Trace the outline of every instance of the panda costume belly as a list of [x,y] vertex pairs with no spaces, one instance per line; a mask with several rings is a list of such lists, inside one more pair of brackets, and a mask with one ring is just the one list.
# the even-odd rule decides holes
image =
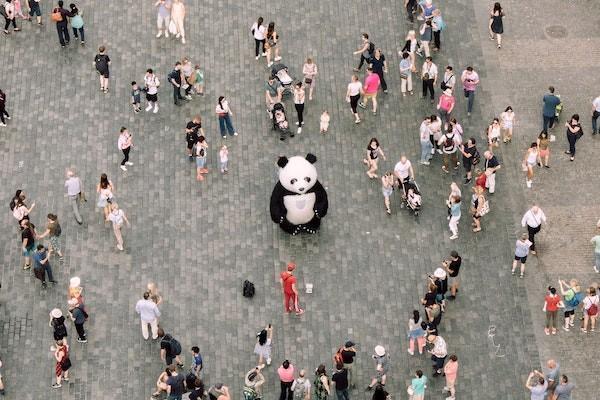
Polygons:
[[305,224],[311,221],[314,217],[314,206],[316,198],[315,193],[307,193],[309,194],[293,195],[288,195],[284,196],[283,200],[285,207],[287,210],[286,219],[293,224],[298,225]]

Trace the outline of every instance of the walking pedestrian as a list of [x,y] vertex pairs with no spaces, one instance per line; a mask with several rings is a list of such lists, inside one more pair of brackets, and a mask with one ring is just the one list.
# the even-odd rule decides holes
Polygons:
[[420,27],[419,31],[421,40],[420,45],[416,51],[416,54],[423,58],[423,50],[426,57],[430,57],[430,48],[429,44],[433,39],[433,35],[432,20],[426,20]]
[[431,122],[431,118],[428,116],[426,116],[420,125],[419,132],[420,144],[421,154],[420,158],[419,163],[423,165],[430,165],[430,161],[428,161],[432,158],[431,151],[433,150],[433,146],[430,138],[432,135],[430,128]]
[[492,152],[494,147],[498,147],[501,133],[500,123],[498,118],[494,118],[491,124],[487,127],[488,149]]
[[206,140],[204,136],[200,136],[197,143],[195,145],[194,150],[194,154],[196,158],[196,170],[197,174],[196,177],[197,181],[203,181],[204,179],[203,174],[207,174],[209,172],[206,166],[208,149],[208,145]]
[[406,190],[405,183],[411,180],[414,181],[414,171],[411,163],[405,155],[401,155],[400,160],[396,164],[394,168],[394,174],[398,180],[399,185],[403,191],[403,198],[407,197],[406,196]]
[[175,64],[174,68],[168,75],[167,80],[172,84],[173,88],[173,92],[174,104],[177,106],[181,105],[181,100],[183,100],[180,90],[182,83],[181,63],[178,60]]
[[447,356],[447,348],[446,341],[440,336],[432,335],[427,336],[427,342],[433,345],[432,349],[428,351],[431,355],[431,359],[434,363],[433,366],[434,372],[433,377],[438,376],[442,374],[443,370],[444,363]]
[[[192,357],[191,372],[197,377],[195,378],[200,378],[200,375],[203,368],[203,359],[198,346],[192,346],[190,350]],[[259,372],[261,368],[259,368]]]
[[447,66],[444,72],[444,74],[441,84],[440,82],[440,87],[442,91],[449,89],[453,92],[456,84],[456,78],[454,74],[453,67],[451,66]]
[[167,367],[171,371],[171,376],[166,380],[167,388],[168,400],[182,400],[182,395],[186,392],[185,383],[185,378],[183,374],[179,374],[178,371],[177,365],[172,364]]
[[138,85],[136,81],[132,81],[131,84],[131,103],[133,107],[134,113],[138,114],[141,110],[141,94],[142,90]]
[[521,263],[520,270],[520,278],[524,278],[525,266],[526,262],[529,251],[532,244],[530,240],[528,240],[528,235],[524,232],[516,242],[515,247],[515,253],[514,260],[512,266],[511,274],[514,275],[519,261]]
[[600,220],[596,223],[596,228],[597,234],[591,238],[591,243],[595,244],[594,245],[594,257],[595,263],[594,261],[593,269],[595,273],[600,273]]
[[70,20],[74,38],[76,39],[80,39],[80,44],[85,45],[84,21],[81,15],[80,11],[75,4],[71,3],[69,6],[71,11],[70,12],[71,20]]
[[421,370],[416,370],[414,379],[412,377],[411,383],[407,391],[409,394],[411,400],[424,400],[426,386],[427,382],[427,378]]
[[377,74],[380,79],[381,87],[384,93],[387,93],[387,84],[384,77],[384,74],[387,73],[387,63],[384,55],[381,49],[377,48],[374,52],[373,57],[369,61],[370,66],[375,74]]
[[42,0],[28,0],[29,11],[29,15],[30,19],[35,15],[37,20],[38,25],[42,26],[43,25],[41,17],[41,13],[40,2]]
[[493,42],[494,38],[494,35],[496,35],[497,45],[498,49],[500,49],[502,44],[503,24],[503,18],[505,15],[503,10],[499,2],[495,2],[490,14],[489,28],[490,38]]
[[386,213],[391,216],[390,197],[392,194],[394,189],[395,181],[394,175],[392,171],[387,171],[382,177],[382,191],[384,198],[384,204],[386,209]]
[[526,387],[531,393],[530,400],[544,400],[548,384],[541,372],[535,370],[530,373],[526,381]]
[[318,69],[312,58],[308,57],[305,62],[303,66],[304,84],[308,86],[309,90],[309,101],[313,100],[313,93],[315,86],[315,79],[318,74]]
[[451,167],[455,170],[457,170],[459,166],[457,151],[458,153],[458,147],[460,143],[457,136],[453,131],[452,126],[448,126],[445,133],[441,136],[437,142],[438,146],[441,147],[443,154],[443,164],[442,169],[445,173],[449,173],[449,167]]
[[280,61],[281,59],[279,53],[280,47],[277,46],[279,38],[277,33],[275,30],[275,22],[270,22],[267,28],[267,32],[265,37],[266,43],[267,53],[266,58],[267,56],[267,67],[271,67],[273,65],[273,61]]
[[600,116],[600,96],[597,96],[592,102],[592,134],[594,135],[598,133],[597,122],[597,121]]
[[385,386],[388,372],[390,367],[389,362],[389,358],[384,347],[380,345],[376,345],[374,349],[375,354],[371,356],[375,362],[375,369],[376,373],[369,384],[366,389],[368,391],[373,389],[377,383]]
[[372,58],[375,50],[375,46],[369,39],[369,35],[366,33],[362,33],[361,39],[361,43],[356,51],[353,52],[354,56],[360,54],[360,61],[358,67],[354,68],[354,72],[358,72],[361,70],[363,63],[369,64],[370,59]]
[[301,133],[301,128],[304,124],[303,115],[304,110],[305,94],[303,83],[301,81],[296,83],[293,89],[293,95],[294,105],[297,113],[298,121],[295,125],[299,126],[298,133]]
[[425,347],[425,335],[426,333],[423,329],[421,325],[424,322],[420,315],[419,310],[413,310],[412,316],[409,320],[408,325],[408,331],[409,347],[407,351],[410,355],[414,355],[415,342],[417,343],[418,349],[419,354],[423,354],[423,351]]
[[374,73],[372,68],[368,66],[367,73],[363,86],[363,97],[362,101],[358,105],[365,110],[369,100],[373,101],[372,111],[375,116],[377,112],[377,94],[380,84],[380,79],[378,75]]
[[344,368],[343,363],[337,363],[335,366],[335,371],[332,375],[331,381],[335,383],[335,389],[337,400],[350,400],[349,394],[348,371]]
[[73,169],[68,169],[66,172],[67,179],[65,182],[66,193],[69,199],[76,222],[80,225],[84,222],[80,214],[79,208],[79,204],[83,196],[82,183],[80,178],[78,177]]
[[114,201],[110,206],[110,213],[108,219],[112,222],[113,230],[117,243],[117,250],[124,251],[122,234],[121,230],[124,223],[126,223],[129,228],[130,224],[123,210],[119,208],[118,204]]
[[598,315],[599,303],[599,296],[597,295],[596,288],[592,287],[587,289],[585,298],[583,300],[583,312],[584,318],[583,325],[581,331],[588,334],[588,322],[591,326],[591,332],[595,332],[595,328],[596,320]]
[[533,255],[536,255],[535,236],[541,230],[542,224],[546,223],[547,219],[544,212],[540,209],[538,205],[534,203],[530,209],[523,215],[521,222],[523,228],[527,227],[528,233],[528,238],[531,243],[530,250]]
[[228,157],[229,151],[226,145],[223,144],[220,149],[219,152],[219,167],[222,174],[227,174],[228,172]]
[[186,12],[184,4],[182,0],[173,0],[171,8],[171,20],[174,24],[176,29],[176,38],[181,38],[182,44],[186,43],[185,39],[185,35],[184,22]]
[[565,154],[570,155],[570,161],[574,161],[576,150],[576,142],[583,136],[583,132],[581,126],[579,122],[579,114],[574,114],[569,121],[565,123],[567,140],[569,144],[569,148],[568,151],[565,151]]
[[468,66],[463,72],[461,76],[461,81],[463,85],[463,89],[464,95],[468,100],[467,107],[467,115],[470,116],[472,111],[475,96],[475,92],[477,87],[480,82],[479,75],[474,70],[472,66]]
[[9,114],[6,110],[6,95],[0,88],[0,127],[5,127],[6,125],[6,120],[10,120],[11,118]]
[[402,58],[399,65],[400,70],[401,86],[401,90],[403,97],[407,97],[406,96],[407,89],[412,96],[414,94],[412,84],[412,72],[414,68],[412,61],[408,52],[404,51],[405,52],[399,52]]
[[449,360],[444,367],[444,373],[446,380],[446,384],[442,391],[447,392],[451,395],[445,399],[448,400],[455,400],[455,387],[458,370],[458,362],[457,356],[453,354],[449,358]]
[[49,315],[50,316],[49,325],[53,330],[53,336],[55,341],[63,340],[66,342],[66,338],[68,335],[67,329],[65,325],[65,319],[63,315],[61,310],[57,308],[54,308]]
[[573,383],[569,382],[569,378],[565,375],[561,375],[560,384],[555,388],[554,392],[554,396],[551,400],[571,400],[572,391],[574,390],[575,386]]
[[500,114],[501,125],[500,126],[503,139],[503,143],[510,143],[512,140],[514,120],[515,120],[515,115],[513,110],[511,106],[507,106],[505,111]]
[[59,0],[56,7],[53,10],[51,14],[51,18],[54,22],[55,20],[60,45],[63,48],[70,43],[70,36],[68,30],[68,17],[72,17],[71,13],[63,7],[65,3],[61,0]]
[[34,208],[36,203],[32,203],[32,206],[28,208],[25,203],[26,197],[22,191],[18,190],[16,195],[11,202],[11,205],[13,216],[18,222],[20,224],[24,220],[29,220],[29,215]]
[[169,30],[171,11],[172,4],[172,0],[157,0],[154,6],[157,8],[157,24],[158,32],[156,36],[157,38],[161,37],[164,29],[165,38],[169,38]]
[[[258,60],[262,56],[266,56],[265,46],[265,42],[266,28],[263,24],[263,17],[259,17],[255,23],[251,26],[251,32],[254,38],[255,42],[255,59]],[[262,45],[262,53],[260,49]]]
[[549,157],[550,153],[550,141],[548,135],[546,131],[542,131],[539,135],[537,141],[539,152],[540,158],[544,167],[547,168],[551,168],[548,164]]
[[386,159],[385,155],[377,139],[372,137],[367,148],[365,157],[362,162],[368,167],[367,176],[370,178],[378,178],[376,172],[378,168],[378,158],[380,154],[385,161]]
[[161,340],[160,345],[160,354],[161,360],[165,361],[167,366],[172,366],[174,359],[178,367],[183,368],[184,366],[180,356],[182,348],[180,342],[171,335],[164,332],[163,328],[159,327],[158,330],[158,336]]
[[215,111],[218,117],[219,123],[220,132],[223,139],[227,138],[226,134],[228,131],[230,136],[238,136],[238,134],[234,128],[232,122],[231,118],[233,114],[227,101],[224,96],[219,96],[217,104]]
[[432,29],[434,45],[432,49],[433,51],[437,51],[441,50],[441,32],[445,29],[446,25],[442,17],[441,11],[439,9],[435,9],[432,13]]
[[524,156],[523,162],[523,166],[525,170],[526,174],[526,186],[531,189],[532,186],[532,181],[534,173],[533,168],[537,165],[541,166],[541,160],[538,147],[537,142],[532,142],[530,146],[527,150]]
[[59,260],[62,264],[63,260],[63,256],[59,242],[62,231],[61,227],[59,223],[58,218],[55,214],[49,213],[47,216],[47,222],[45,231],[40,235],[38,235],[38,240],[48,236],[49,242],[49,249],[52,253],[56,253],[59,257]]
[[273,329],[271,324],[269,324],[256,335],[257,341],[254,348],[254,354],[258,355],[258,360],[257,365],[263,365],[263,361],[266,361],[266,365],[270,365],[272,360],[271,357],[272,345]]
[[266,83],[265,90],[265,100],[266,104],[267,112],[272,119],[272,112],[273,106],[277,103],[281,103],[284,89],[281,84],[276,78],[275,75],[270,74],[268,78]]
[[70,313],[74,323],[78,336],[77,341],[80,343],[87,343],[87,339],[84,327],[84,324],[87,318],[88,314],[85,312],[83,304],[80,304],[77,298],[71,298],[68,302],[69,313]]
[[146,112],[150,111],[154,107],[153,113],[157,113],[159,109],[158,102],[158,95],[157,97],[158,89],[159,85],[160,87],[160,82],[150,67],[146,72],[144,79],[145,88],[143,89],[146,93],[146,98],[148,105],[145,109]]
[[121,170],[127,171],[126,165],[131,167],[134,163],[129,161],[129,155],[130,151],[133,146],[133,141],[132,136],[129,132],[126,127],[121,127],[119,136],[118,141],[118,147],[123,153],[124,157],[120,165]]
[[574,326],[575,311],[584,298],[583,294],[577,280],[575,279],[571,279],[568,285],[565,281],[559,279],[559,285],[564,301],[564,323],[563,330],[570,331],[570,328]]
[[194,68],[193,78],[192,79],[194,92],[198,95],[203,96],[204,94],[204,75],[199,65],[195,65]]
[[450,209],[450,213],[449,228],[452,234],[450,237],[451,240],[454,240],[458,238],[458,225],[461,215],[461,209],[460,211],[461,203],[461,196],[452,196]]
[[294,380],[291,390],[293,391],[293,400],[310,400],[310,396],[311,386],[310,380],[305,377],[306,371],[303,369],[299,371],[299,377]]
[[67,343],[63,340],[58,340],[54,352],[54,357],[56,361],[55,368],[56,383],[52,384],[52,388],[56,389],[62,387],[61,383],[63,380],[67,382],[69,381],[69,370],[72,365],[69,355],[69,347]]
[[444,121],[446,127],[450,121],[450,116],[455,106],[455,99],[453,95],[452,90],[447,88],[447,89],[443,91],[440,97],[437,105],[437,109],[440,114],[440,119]]
[[484,152],[484,156],[485,160],[484,165],[484,169],[486,177],[486,188],[488,188],[489,193],[492,194],[495,192],[495,183],[496,173],[501,167],[501,166],[495,155],[489,150]]
[[346,95],[346,102],[350,103],[351,110],[353,115],[355,119],[356,124],[360,123],[361,121],[357,108],[361,94],[364,93],[362,84],[359,80],[358,75],[352,75],[351,81],[348,85]]
[[293,365],[286,359],[278,369],[277,371],[280,381],[280,386],[281,390],[279,400],[293,400],[293,394],[291,388],[294,381],[294,375],[295,369]]
[[47,288],[46,279],[46,273],[48,276],[48,280],[53,284],[58,283],[54,279],[52,269],[49,260],[53,250],[48,250],[41,244],[37,244],[37,251],[33,254],[34,266],[34,276],[42,282],[42,288]]
[[298,316],[303,314],[304,310],[299,307],[298,292],[297,285],[296,287],[297,280],[293,273],[296,268],[296,263],[290,262],[287,266],[287,270],[280,273],[280,282],[282,289],[284,297],[283,304],[284,302],[284,313],[289,313],[295,311]]
[[558,308],[564,308],[564,304],[560,297],[557,293],[556,288],[549,286],[547,294],[546,294],[544,303],[543,310],[546,314],[545,333],[546,335],[550,335],[551,332],[554,336],[557,332],[557,326]]
[[315,378],[313,384],[315,388],[315,400],[327,400],[329,395],[331,392],[329,377],[327,376],[326,369],[324,364],[320,364],[315,372]]
[[547,94],[543,96],[543,111],[542,109],[543,123],[542,130],[547,132],[549,129],[553,128],[556,116],[556,112],[557,106],[561,105],[561,100],[555,93],[555,89],[553,86],[549,86]]
[[3,11],[2,14],[5,18],[4,33],[8,35],[11,32],[7,31],[11,24],[13,25],[13,31],[16,32],[20,31],[20,28],[17,28],[16,21],[16,16],[15,7],[11,0],[6,0],[5,4],[0,5],[0,11]]
[[427,90],[430,94],[430,98],[432,105],[434,102],[435,91],[434,87],[437,80],[438,74],[438,70],[437,66],[433,62],[431,57],[427,56],[425,62],[422,67],[421,77],[422,79],[422,97],[424,100],[427,96]]
[[26,270],[31,267],[31,257],[33,256],[35,249],[35,230],[34,225],[30,223],[29,219],[22,219],[20,223],[21,231],[22,254],[24,258],[23,269]]
[[158,338],[158,318],[161,314],[156,304],[150,298],[150,293],[147,291],[143,293],[143,298],[139,300],[136,304],[135,309],[140,316],[142,331],[143,338],[147,340],[149,339],[148,324],[150,324],[152,335],[152,339],[155,340]]
[[479,163],[480,159],[480,155],[476,147],[476,142],[475,138],[468,138],[466,146],[462,145],[459,148],[463,156],[462,160],[465,171],[465,177],[464,184],[470,183],[472,179],[472,174],[473,166]]
[[187,100],[192,100],[191,92],[192,92],[195,79],[194,66],[191,62],[188,57],[184,57],[181,61],[181,73],[183,78],[182,81],[182,89],[184,89],[184,98]]
[[108,93],[108,88],[109,78],[110,74],[109,69],[111,62],[110,57],[106,53],[106,47],[102,45],[98,49],[98,54],[95,56],[93,64],[96,70],[99,75],[100,83],[100,90],[105,93]]
[[110,220],[108,218],[110,213],[110,204],[115,200],[114,195],[114,187],[111,181],[107,177],[106,173],[102,173],[100,179],[100,181],[96,189],[98,196],[97,207],[103,210],[104,216],[104,221],[107,222]]

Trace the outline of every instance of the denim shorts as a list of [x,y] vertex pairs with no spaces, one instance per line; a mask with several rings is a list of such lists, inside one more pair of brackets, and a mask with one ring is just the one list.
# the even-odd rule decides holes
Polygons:
[[206,164],[206,158],[204,157],[196,157],[196,164],[197,168],[204,168]]
[[39,4],[40,3],[33,0],[29,0],[28,5],[29,3],[30,10],[29,15],[31,16],[35,15],[39,17],[41,17],[41,10]]

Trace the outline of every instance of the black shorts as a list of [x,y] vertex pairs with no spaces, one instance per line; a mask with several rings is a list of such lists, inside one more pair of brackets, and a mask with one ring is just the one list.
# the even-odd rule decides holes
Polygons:
[[191,150],[194,146],[195,143],[193,142],[187,142],[187,149]]
[[109,70],[98,70],[98,73],[105,78],[109,79]]
[[463,158],[463,165],[464,169],[468,172],[471,172],[472,168],[472,163],[470,158]]
[[150,102],[157,102],[158,99],[157,94],[151,94],[147,93],[146,96],[146,100]]
[[564,317],[566,318],[570,317],[570,316],[575,314],[575,310],[565,310],[564,313]]
[[523,264],[525,264],[527,259],[527,256],[521,257],[520,257],[516,255],[515,255],[514,259],[515,261],[519,261]]

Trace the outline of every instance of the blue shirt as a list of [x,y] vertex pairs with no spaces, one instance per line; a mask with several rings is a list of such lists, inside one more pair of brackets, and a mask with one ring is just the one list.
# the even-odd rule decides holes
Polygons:
[[49,261],[48,261],[44,264],[42,264],[42,260],[46,258],[46,251],[40,252],[36,251],[33,256],[34,262],[34,268],[37,269],[41,269],[48,265]]
[[544,400],[548,384],[546,380],[543,385],[538,385],[531,388],[531,395],[530,400]]
[[450,209],[451,215],[453,217],[460,217],[461,215],[461,203],[459,202],[457,203],[453,203]]
[[193,355],[193,360],[192,367],[196,367],[198,368],[202,366],[203,365],[203,361],[202,357],[200,353]]
[[543,115],[547,117],[554,117],[555,115],[556,110],[556,106],[560,104],[561,100],[556,96],[552,94],[548,94],[543,96]]

